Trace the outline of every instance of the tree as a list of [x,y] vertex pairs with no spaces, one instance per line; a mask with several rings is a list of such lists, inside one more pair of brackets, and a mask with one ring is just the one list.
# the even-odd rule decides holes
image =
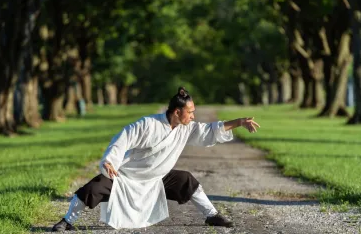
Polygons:
[[0,84],[0,132],[7,135],[14,133],[18,129],[14,119],[13,108],[14,95],[15,85],[18,79],[18,75],[20,71],[20,66],[22,59],[22,55],[24,48],[29,42],[26,32],[30,35],[27,26],[32,24],[30,16],[34,13],[29,7],[39,5],[39,1],[17,0],[1,1],[1,11],[0,18],[1,22],[0,31],[0,36],[1,40],[0,47],[0,77],[1,75]]
[[29,20],[26,24],[25,29],[25,39],[27,42],[22,53],[21,71],[19,77],[17,84],[17,88],[15,92],[16,96],[15,97],[14,111],[15,117],[17,124],[25,123],[27,125],[31,127],[39,127],[42,121],[41,116],[39,112],[39,103],[38,80],[37,71],[39,67],[39,58],[35,56],[36,46],[36,34],[38,33],[38,29],[36,26],[38,17],[40,13],[41,2],[37,1],[31,1],[29,9]]
[[361,124],[361,6],[360,2],[355,0],[350,0],[351,6],[352,28],[353,38],[352,49],[354,58],[353,65],[354,63],[353,69],[355,97],[355,108],[353,116],[348,120],[348,124]]

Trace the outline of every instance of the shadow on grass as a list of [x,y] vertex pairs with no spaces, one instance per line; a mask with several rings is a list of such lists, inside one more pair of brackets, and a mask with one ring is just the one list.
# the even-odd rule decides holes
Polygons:
[[54,128],[49,129],[49,131],[54,132],[59,132],[59,133],[63,132],[64,134],[69,133],[77,133],[75,134],[81,133],[85,133],[83,132],[89,133],[101,131],[111,130],[112,132],[116,133],[122,130],[124,125],[125,124],[121,122],[117,123],[111,122],[105,123],[103,122],[102,124],[98,123],[96,123],[93,125],[90,124],[86,126],[58,126]]
[[[24,227],[29,226],[29,223],[25,222],[20,216],[14,213],[9,213],[5,214],[0,214],[0,220],[8,220],[13,223],[17,225],[18,226],[22,226]],[[0,229],[0,233],[3,233],[1,227]]]
[[224,196],[214,195],[207,195],[210,200],[213,201],[232,202],[252,203],[255,204],[281,206],[298,206],[303,205],[301,206],[308,205],[316,205],[320,203],[316,200],[312,200],[292,201],[281,201],[273,200],[255,199],[251,198],[235,197]]
[[278,138],[280,137],[266,138],[258,137],[251,140],[253,142],[280,142],[285,143],[283,142],[296,143],[313,143],[332,144],[355,144],[360,145],[361,143],[361,141],[359,140],[350,141],[340,140],[312,139],[291,138]]
[[21,186],[9,188],[4,189],[0,190],[0,195],[3,195],[9,193],[17,193],[21,192],[30,193],[35,193],[39,194],[44,195],[56,196],[56,190],[53,188],[49,186],[46,186],[38,185],[36,186]]
[[[37,172],[41,166],[42,167],[47,168],[47,170],[53,169],[55,170],[59,170],[59,166],[63,167],[72,168],[74,169],[72,170],[77,170],[77,168],[81,168],[83,165],[79,163],[69,161],[65,162],[54,161],[50,162],[41,162],[41,161],[36,163],[34,162],[30,163],[32,164],[18,165],[8,165],[4,168],[0,167],[4,172],[8,172],[10,173],[16,171],[27,172]],[[34,177],[35,174],[36,173],[32,173]],[[1,194],[1,189],[0,192]]]
[[122,115],[123,114],[113,115],[93,114],[86,115],[83,117],[74,117],[77,119],[79,118],[87,120],[119,120],[130,119],[130,121],[133,121],[141,117],[142,115],[139,113],[130,113],[132,114],[128,114]]
[[[72,138],[64,140],[50,141],[49,142],[45,141],[27,142],[7,143],[0,143],[0,148],[4,147],[9,148],[29,147],[30,146],[51,147],[66,147],[81,144],[90,144],[102,142],[107,141],[105,142],[110,142],[112,135],[107,133],[105,134],[100,135],[93,137],[88,137]],[[103,145],[106,146],[108,145]]]

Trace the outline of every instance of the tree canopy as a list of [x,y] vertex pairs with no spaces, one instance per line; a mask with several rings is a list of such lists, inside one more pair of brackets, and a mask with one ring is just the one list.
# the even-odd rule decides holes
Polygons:
[[[355,114],[349,123],[360,123],[360,75],[357,71],[359,64],[359,19],[360,7],[358,1],[341,0],[337,1],[267,0],[254,1],[248,0],[180,0],[176,1],[156,0],[127,1],[123,0],[108,1],[84,0],[65,1],[33,0],[1,0],[0,5],[0,34],[1,38],[0,55],[1,78],[0,93],[0,128],[3,133],[15,132],[18,124],[25,123],[31,126],[39,126],[42,120],[64,120],[67,112],[77,111],[81,114],[91,110],[93,103],[104,104],[127,104],[134,103],[167,102],[178,86],[185,86],[196,99],[198,104],[207,103],[234,104],[265,104],[295,102],[302,108],[321,108],[319,116],[351,115],[346,108],[346,83],[351,75],[355,83]],[[355,72],[350,72],[353,63]]]

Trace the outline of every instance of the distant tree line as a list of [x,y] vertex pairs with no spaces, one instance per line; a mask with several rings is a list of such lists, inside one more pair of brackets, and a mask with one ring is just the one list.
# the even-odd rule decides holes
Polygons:
[[[67,113],[83,114],[92,110],[93,103],[102,104],[118,104],[164,102],[172,95],[178,86],[185,86],[196,98],[197,104],[212,103],[248,105],[294,102],[299,104],[300,108],[320,108],[319,116],[348,116],[348,123],[361,123],[361,2],[356,0],[262,0],[258,1],[244,0],[198,0],[190,1],[142,0],[136,1],[116,0],[112,1],[84,0],[63,1],[45,0],[0,0],[0,133],[7,135],[16,133],[18,125],[25,124],[31,127],[39,127],[43,120],[63,121]],[[355,102],[353,114],[346,109],[346,88],[350,75],[353,79]]]

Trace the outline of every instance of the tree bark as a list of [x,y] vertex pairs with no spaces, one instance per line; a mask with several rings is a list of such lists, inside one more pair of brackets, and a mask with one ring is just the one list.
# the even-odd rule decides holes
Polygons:
[[117,88],[115,84],[112,84],[108,83],[105,85],[106,97],[106,103],[109,105],[116,105],[117,103]]
[[91,59],[89,55],[92,44],[92,40],[91,36],[89,36],[87,30],[91,30],[84,25],[81,25],[79,29],[78,30],[79,37],[77,38],[77,42],[78,44],[81,63],[80,70],[81,71],[79,75],[80,81],[81,86],[82,84],[82,89],[83,97],[86,103],[86,109],[87,111],[91,111],[93,107],[92,98],[91,72]]
[[288,102],[300,103],[301,101],[301,87],[302,77],[300,73],[300,69],[298,68],[297,67],[297,71],[290,71],[291,81],[291,97],[289,101]]
[[66,87],[69,82],[70,76],[67,72],[69,68],[69,60],[67,59],[66,46],[64,43],[65,31],[65,26],[63,22],[63,15],[64,11],[61,1],[50,1],[47,9],[51,13],[54,26],[54,33],[52,38],[46,38],[45,40],[51,39],[47,46],[48,50],[41,51],[41,61],[43,65],[39,65],[43,67],[39,81],[40,81],[42,89],[43,111],[42,115],[44,120],[59,121],[65,120],[65,115],[63,105],[63,103],[66,91]]
[[278,94],[278,98],[277,103],[282,104],[280,103],[284,103],[289,100],[291,91],[290,81],[290,77],[288,72],[283,72],[280,78],[277,83]]
[[352,24],[353,36],[353,44],[352,48],[353,52],[354,60],[353,72],[355,101],[354,112],[353,116],[348,120],[348,124],[361,124],[361,4],[355,0],[351,1],[353,25]]
[[104,93],[102,88],[98,87],[97,90],[97,103],[99,106],[103,106],[104,104]]
[[[303,70],[304,75],[303,75],[305,86],[304,98],[302,104],[301,103],[301,108],[315,108],[319,107],[324,103],[322,93],[323,68],[323,60],[319,58],[312,61],[309,61],[305,60],[303,66],[306,66]],[[312,66],[310,68],[310,62],[312,62]]]
[[72,85],[71,85],[67,88],[66,95],[64,106],[65,113],[70,114],[76,114],[77,112],[77,108],[76,104],[78,99],[77,98],[76,91],[76,87],[75,87]]
[[246,86],[244,82],[242,82],[238,84],[239,96],[239,103],[242,105],[248,106],[250,103],[250,98],[248,94],[248,89],[247,91]]
[[[340,42],[338,56],[336,63],[333,68],[332,73],[333,71],[333,76],[331,88],[327,103],[323,111],[321,116],[326,116],[333,117],[337,115],[340,116],[350,116],[346,108],[346,91],[348,75],[348,68],[352,61],[352,56],[350,53],[349,47],[351,38],[349,34],[346,31],[342,36]],[[326,80],[331,80],[330,78]]]
[[38,86],[38,78],[37,76],[33,76],[25,82],[22,85],[23,101],[22,99],[23,120],[27,125],[31,127],[38,128],[42,122],[41,116],[39,112]]
[[117,90],[119,91],[119,95],[118,100],[121,105],[127,105],[128,103],[128,98],[129,86],[125,85],[123,85]]
[[323,84],[324,76],[323,69],[324,63],[323,59],[320,58],[314,61],[314,66],[312,72],[312,76],[314,81],[313,84],[313,90],[312,107],[315,108],[321,107],[324,103],[323,90]]
[[304,92],[302,102],[300,106],[302,108],[310,108],[312,107],[312,103],[313,89],[312,90],[313,84],[313,80],[311,76],[311,72],[309,67],[308,60],[307,58],[300,58],[300,67],[302,71],[302,76],[304,83]]
[[91,66],[91,59],[89,58],[87,58],[83,61],[82,61],[80,77],[80,82],[82,91],[82,95],[86,103],[86,107],[87,111],[91,111],[93,107],[92,98],[92,89],[90,68]]
[[350,37],[349,30],[350,24],[349,9],[347,9],[343,2],[339,1],[335,7],[333,12],[327,18],[327,22],[325,25],[324,31],[321,36],[324,46],[324,72],[326,97],[325,104],[322,110],[317,116],[325,116],[332,117],[336,115],[343,116],[349,116],[346,107],[346,97],[345,99],[347,84],[348,74],[348,67],[352,60],[352,56],[350,52]]
[[328,55],[324,57],[324,72],[325,82],[324,80],[325,86],[325,94],[326,94],[324,106],[320,113],[318,114],[319,118],[321,116],[325,116],[327,111],[330,107],[332,102],[333,96],[332,90],[334,78],[334,68],[333,59],[331,55]]
[[6,135],[10,135],[16,131],[16,123],[14,117],[13,111],[14,93],[15,87],[18,77],[22,52],[24,47],[28,42],[25,36],[26,28],[25,28],[28,21],[29,11],[29,7],[32,2],[23,0],[12,0],[3,4],[7,4],[7,16],[3,18],[5,21],[0,23],[2,24],[0,34],[1,41],[0,46],[0,121],[0,132]]
[[44,101],[43,118],[46,120],[50,120],[58,122],[62,122],[65,120],[65,116],[63,106],[64,95],[57,96],[55,95],[48,94],[46,99]]
[[277,82],[277,73],[275,68],[276,67],[271,64],[269,64],[267,65],[269,69],[268,70],[269,79],[267,83],[268,97],[268,102],[269,104],[273,104],[276,103],[278,95]]
[[5,90],[1,90],[0,93],[0,132],[5,135],[9,136],[16,132],[17,128],[14,118],[13,113],[13,107],[14,89],[15,88],[11,87]]
[[289,68],[289,72],[291,79],[291,97],[288,102],[300,103],[302,100],[300,83],[302,78],[302,75],[298,58],[297,52],[294,46],[296,42],[295,34],[295,30],[297,30],[297,19],[300,13],[297,11],[288,2],[287,7],[287,11],[288,21],[286,29],[288,40],[288,53],[290,64]]

